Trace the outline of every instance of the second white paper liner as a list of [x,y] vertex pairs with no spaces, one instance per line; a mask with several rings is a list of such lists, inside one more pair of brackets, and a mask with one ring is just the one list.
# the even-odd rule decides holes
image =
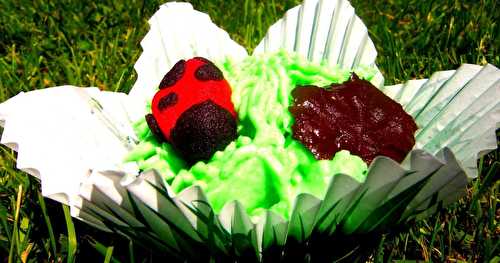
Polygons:
[[377,54],[375,47],[368,34],[368,30],[362,21],[355,13],[351,4],[345,0],[305,0],[302,4],[287,11],[284,17],[271,26],[263,40],[259,43],[253,54],[276,52],[282,50],[299,54],[310,61],[318,63],[325,62],[331,66],[337,65],[342,68],[355,69],[360,66],[369,66],[375,68],[377,72],[371,82],[378,87],[383,87],[384,79],[375,62]]

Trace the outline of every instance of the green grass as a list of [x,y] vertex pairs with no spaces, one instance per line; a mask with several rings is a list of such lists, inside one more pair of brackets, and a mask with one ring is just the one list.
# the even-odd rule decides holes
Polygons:
[[[20,92],[66,84],[85,86],[96,86],[102,89],[127,92],[137,78],[132,65],[141,54],[140,41],[148,29],[147,21],[162,2],[156,1],[131,1],[126,4],[110,1],[103,3],[91,1],[19,1],[3,0],[0,4],[0,101],[4,101]],[[472,1],[421,1],[411,0],[369,1],[353,0],[353,5],[367,26],[379,52],[377,62],[385,77],[387,84],[398,83],[408,79],[429,77],[435,71],[457,68],[462,63],[484,64],[490,63],[500,67],[499,4],[494,0]],[[100,262],[148,262],[153,260],[150,251],[139,247],[133,241],[102,233],[76,220],[70,220],[67,209],[51,200],[40,198],[40,185],[37,180],[15,169],[15,153],[4,147],[0,147],[0,256],[1,262]],[[481,178],[470,185],[467,196],[455,205],[428,219],[411,225],[407,228],[385,234],[378,248],[371,257],[372,261],[409,260],[499,262],[500,246],[499,153],[496,151],[480,161]],[[299,4],[299,0],[238,1],[208,0],[191,1],[196,9],[209,13],[215,23],[227,30],[234,39],[251,51],[264,35],[268,27],[290,7]]]

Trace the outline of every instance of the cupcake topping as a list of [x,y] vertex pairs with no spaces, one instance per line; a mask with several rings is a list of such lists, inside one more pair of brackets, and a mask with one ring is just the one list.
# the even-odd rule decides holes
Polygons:
[[146,120],[150,129],[159,141],[170,142],[186,160],[193,163],[199,160],[208,160],[217,150],[221,150],[236,138],[236,115],[231,98],[231,88],[221,72],[216,65],[204,58],[198,57],[186,61],[181,60],[175,64],[171,70],[167,73],[159,85],[160,89],[155,95],[152,102],[152,114],[146,115]]
[[295,119],[292,129],[294,138],[298,140],[312,152],[316,159],[331,159],[335,153],[341,150],[348,150],[353,154],[360,156],[365,162],[370,163],[377,155],[383,155],[401,162],[412,148],[415,143],[414,132],[418,129],[412,117],[404,111],[400,104],[388,97],[367,81],[360,79],[353,73],[351,79],[341,84],[333,84],[328,87],[322,88],[314,86],[300,87],[295,88],[292,92],[294,103],[289,109]]

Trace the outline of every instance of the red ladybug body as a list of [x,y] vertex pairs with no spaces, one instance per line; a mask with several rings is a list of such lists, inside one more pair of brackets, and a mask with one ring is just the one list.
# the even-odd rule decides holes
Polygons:
[[221,71],[211,62],[205,58],[197,57],[186,61],[181,60],[165,75],[159,86],[160,90],[154,96],[152,102],[152,114],[147,114],[146,119],[151,130],[160,141],[170,142],[184,157],[189,162],[195,162],[199,160],[208,160],[216,150],[221,150],[236,138],[236,114],[231,99],[231,89],[228,82],[224,78]]

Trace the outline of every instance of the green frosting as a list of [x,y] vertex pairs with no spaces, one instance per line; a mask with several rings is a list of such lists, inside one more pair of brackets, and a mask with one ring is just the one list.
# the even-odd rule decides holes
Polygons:
[[[268,208],[288,219],[296,195],[305,192],[322,198],[332,177],[340,173],[349,175],[361,182],[365,180],[367,167],[360,157],[352,155],[347,151],[339,151],[332,160],[316,160],[310,152],[299,142],[292,138],[292,130],[293,118],[288,109],[293,100],[290,92],[298,85],[313,85],[322,86],[345,81],[350,75],[350,70],[308,62],[297,55],[284,52],[249,57],[239,63],[235,63],[229,59],[217,64],[224,73],[233,90],[232,99],[239,118],[237,140],[228,145],[224,151],[217,152],[208,163],[200,162],[188,168],[167,143],[159,144],[150,132],[144,119],[135,124],[135,129],[140,141],[136,148],[126,157],[126,162],[136,162],[142,170],[157,169],[171,185],[175,193],[193,185],[199,185],[204,191],[217,214],[225,204],[233,200],[239,200],[245,207],[249,214],[254,215]],[[374,69],[366,67],[354,70],[360,77],[370,80],[375,74]]]

